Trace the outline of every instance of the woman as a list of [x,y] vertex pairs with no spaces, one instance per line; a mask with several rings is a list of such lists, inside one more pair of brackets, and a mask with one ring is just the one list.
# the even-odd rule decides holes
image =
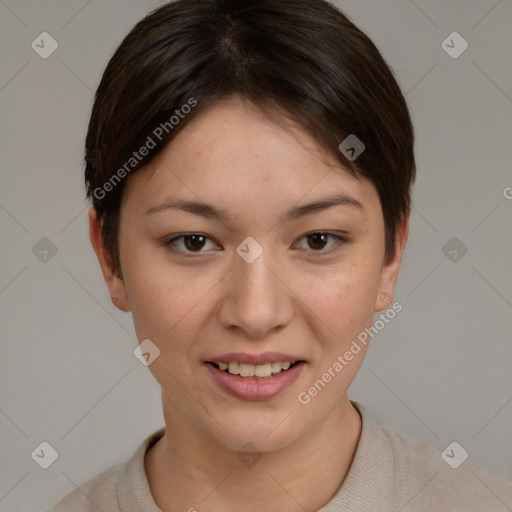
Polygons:
[[348,399],[347,390],[363,361],[375,312],[384,321],[402,310],[393,292],[408,234],[410,190],[415,174],[413,129],[405,101],[392,73],[373,43],[336,8],[322,0],[179,0],[160,7],[133,27],[110,61],[97,91],[86,141],[86,186],[93,204],[89,212],[90,236],[114,305],[123,311],[132,311],[141,357],[161,386],[165,426],[147,437],[128,461],[114,465],[61,500],[51,511],[212,511],[465,510],[494,510],[510,501],[511,484],[466,460],[450,467],[432,446],[377,425],[363,406]]

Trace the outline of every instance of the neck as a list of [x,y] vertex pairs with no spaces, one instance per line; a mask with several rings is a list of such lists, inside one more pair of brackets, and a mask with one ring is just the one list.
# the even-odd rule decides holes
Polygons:
[[203,510],[228,512],[242,509],[249,512],[264,510],[271,512],[296,509],[317,510],[323,506],[333,497],[348,473],[357,445],[361,430],[360,415],[345,395],[323,421],[299,439],[276,451],[264,453],[258,461],[248,461],[246,466],[240,463],[235,452],[220,445],[200,431],[195,431],[188,425],[176,419],[181,417],[163,395],[164,415],[166,426],[165,435],[146,453],[145,468],[153,498],[163,512],[178,510]]

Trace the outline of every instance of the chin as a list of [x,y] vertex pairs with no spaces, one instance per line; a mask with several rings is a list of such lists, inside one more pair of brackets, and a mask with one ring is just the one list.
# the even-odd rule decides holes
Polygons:
[[239,452],[246,445],[250,443],[256,447],[255,451],[263,452],[272,452],[283,448],[300,438],[308,429],[298,421],[292,407],[280,409],[280,413],[271,412],[267,414],[257,411],[236,413],[232,415],[223,415],[224,420],[222,424],[226,431],[214,421],[209,421],[208,429],[217,443],[227,448]]

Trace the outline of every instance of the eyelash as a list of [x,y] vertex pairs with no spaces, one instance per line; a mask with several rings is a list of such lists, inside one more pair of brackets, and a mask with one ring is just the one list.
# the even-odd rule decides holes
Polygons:
[[[307,233],[300,238],[302,239],[314,235],[326,235],[334,238],[337,242],[335,246],[327,250],[320,249],[320,250],[305,250],[319,256],[327,255],[344,245],[350,242],[348,238],[344,236],[330,232],[317,231]],[[178,249],[175,244],[176,240],[184,239],[195,235],[203,237],[208,240],[212,239],[201,233],[185,233],[171,238],[164,241],[164,245],[173,250],[186,254],[186,257],[196,257],[207,251],[191,251]]]

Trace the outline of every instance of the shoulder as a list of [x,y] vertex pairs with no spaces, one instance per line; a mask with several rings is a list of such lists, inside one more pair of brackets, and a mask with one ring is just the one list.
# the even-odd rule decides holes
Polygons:
[[52,506],[47,512],[99,512],[127,512],[141,510],[148,512],[161,512],[153,500],[145,471],[144,461],[147,450],[159,439],[164,435],[165,426],[149,435],[142,441],[129,459],[117,463],[97,475],[75,489]]
[[115,464],[97,475],[75,489],[65,496],[51,507],[47,512],[96,512],[100,510],[103,512],[119,512],[119,502],[117,488],[120,476],[126,463],[123,461]]
[[337,493],[321,512],[348,510],[362,512],[377,510],[384,512],[449,512],[480,512],[484,511],[505,512],[512,510],[512,483],[472,462],[460,445],[450,445],[444,452],[425,442],[393,430],[377,423],[361,403],[351,402],[360,414],[362,421],[361,433],[350,469]]
[[442,510],[471,512],[484,510],[503,511],[509,510],[512,505],[512,483],[474,463],[460,444],[454,442],[443,452],[425,442],[395,431],[381,425],[382,433],[388,441],[394,462],[394,473],[397,496],[402,497],[399,505],[403,508],[403,512],[421,510]]

